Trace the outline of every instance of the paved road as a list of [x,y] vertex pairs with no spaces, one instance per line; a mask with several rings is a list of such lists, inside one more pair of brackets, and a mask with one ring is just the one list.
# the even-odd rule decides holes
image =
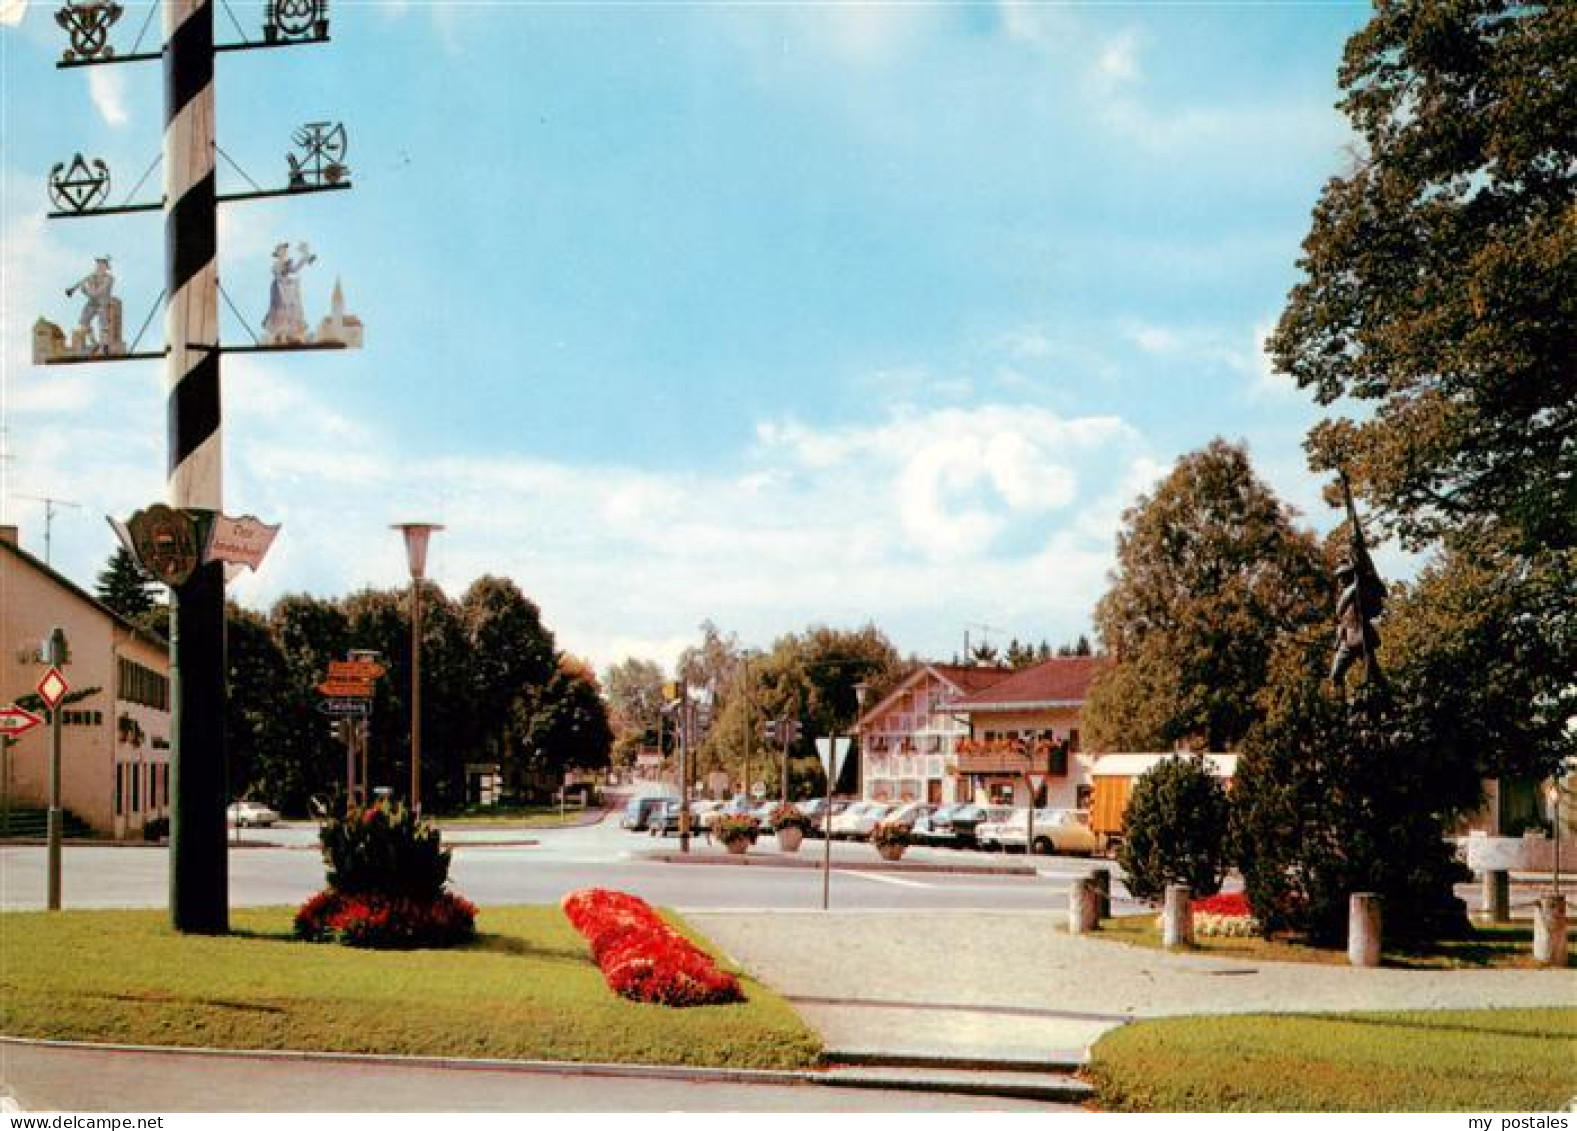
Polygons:
[[[596,826],[545,830],[470,830],[446,835],[454,850],[452,876],[455,887],[480,906],[549,903],[578,888],[595,885],[621,888],[661,905],[687,909],[818,909],[821,904],[821,873],[811,868],[700,866],[660,863],[640,858],[661,849],[675,850],[678,842],[624,832],[612,818]],[[833,907],[865,910],[990,909],[1043,910],[1065,908],[1069,881],[1101,863],[1075,859],[1037,858],[1037,876],[973,875],[839,870],[838,862],[870,864],[877,858],[868,845],[836,844],[831,899]],[[314,825],[244,831],[242,845],[229,851],[231,903],[236,906],[297,905],[323,886],[323,867],[315,847]],[[168,851],[159,847],[68,845],[63,862],[63,902],[66,907],[166,907]],[[0,849],[0,909],[42,909],[45,889],[45,849],[14,846]],[[954,864],[1001,865],[1001,855],[917,848],[905,860]],[[807,841],[797,859],[820,860],[821,842]],[[758,855],[766,855],[776,842],[762,840]],[[719,851],[698,843],[696,853]]]
[[646,1112],[750,1112],[1065,1111],[1078,1109],[1009,1099],[791,1085],[707,1083],[635,1077],[532,1073],[496,1067],[459,1067],[293,1058],[252,1058],[227,1054],[168,1051],[118,1051],[0,1042],[0,1082],[21,1110],[91,1112]]

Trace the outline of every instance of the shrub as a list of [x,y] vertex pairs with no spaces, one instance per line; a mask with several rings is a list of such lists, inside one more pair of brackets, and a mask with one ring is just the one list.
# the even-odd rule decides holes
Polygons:
[[896,822],[880,822],[873,828],[869,838],[871,843],[877,847],[903,847],[913,842],[909,826]]
[[758,823],[753,817],[741,815],[727,815],[717,820],[713,826],[712,833],[720,841],[725,844],[733,843],[742,840],[754,841],[759,831]]
[[1383,929],[1387,942],[1410,942],[1462,935],[1469,928],[1464,909],[1451,888],[1467,876],[1446,840],[1430,777],[1434,768],[1430,748],[1414,736],[1382,687],[1357,686],[1350,706],[1324,680],[1311,662],[1289,653],[1265,695],[1266,717],[1248,736],[1234,787],[1234,834],[1248,897],[1267,933],[1294,931],[1321,945],[1340,946],[1346,936],[1349,895],[1360,891],[1381,895]]
[[677,1007],[744,1001],[744,996],[736,978],[718,969],[710,958],[662,920],[645,901],[626,893],[601,889],[585,889],[568,894],[560,904],[572,925],[589,940],[593,960],[598,963],[611,990],[631,1000]]
[[294,924],[295,935],[304,940],[338,942],[351,946],[382,949],[405,949],[454,946],[474,939],[476,907],[463,898],[447,892],[426,900],[368,894],[348,894],[329,889],[311,898],[297,913]]
[[1126,811],[1123,842],[1117,856],[1126,874],[1126,885],[1134,898],[1152,900],[1160,899],[1169,883],[1186,883],[1196,896],[1210,896],[1218,892],[1228,867],[1229,805],[1225,789],[1203,758],[1179,755],[1162,761],[1137,779]]
[[446,884],[451,854],[441,848],[441,838],[436,828],[420,820],[405,806],[378,803],[366,808],[349,807],[344,816],[327,821],[320,830],[329,888],[344,894],[374,894],[420,900],[437,899]]
[[402,806],[379,803],[365,809],[353,807],[324,823],[320,835],[329,886],[298,909],[294,925],[298,938],[373,948],[449,947],[475,938],[475,906],[445,890],[451,854],[442,849],[440,834]]
[[777,806],[772,812],[769,819],[770,826],[776,831],[792,828],[796,828],[803,832],[808,832],[811,826],[810,820],[795,806],[791,803],[784,803]]

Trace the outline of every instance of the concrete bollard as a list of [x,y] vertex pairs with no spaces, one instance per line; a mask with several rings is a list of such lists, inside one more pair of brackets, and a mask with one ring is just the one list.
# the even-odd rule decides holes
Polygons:
[[1481,885],[1482,913],[1485,920],[1491,923],[1505,923],[1510,922],[1509,872],[1505,870],[1487,870],[1482,874]]
[[1371,893],[1353,893],[1349,900],[1349,934],[1347,951],[1349,963],[1357,967],[1376,967],[1380,966],[1382,932],[1381,901],[1378,895]]
[[1097,913],[1099,919],[1111,918],[1111,899],[1110,895],[1111,873],[1103,868],[1091,872],[1088,877],[1093,885],[1097,895]]
[[1560,894],[1550,894],[1537,899],[1534,922],[1533,957],[1541,965],[1565,968],[1568,960],[1568,921],[1566,897]]
[[1098,894],[1088,877],[1074,879],[1070,889],[1069,902],[1069,932],[1073,935],[1085,934],[1098,929]]
[[1191,887],[1184,884],[1171,884],[1166,886],[1163,916],[1162,939],[1164,948],[1171,949],[1192,946],[1194,942]]

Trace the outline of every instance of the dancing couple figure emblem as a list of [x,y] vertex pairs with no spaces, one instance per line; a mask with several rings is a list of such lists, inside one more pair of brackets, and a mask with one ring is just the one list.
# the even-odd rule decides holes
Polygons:
[[297,257],[292,260],[288,243],[280,243],[274,250],[272,267],[273,277],[271,285],[269,310],[263,322],[265,344],[274,345],[307,343],[311,338],[302,303],[299,274],[304,267],[316,261],[316,257],[305,243],[297,244]]

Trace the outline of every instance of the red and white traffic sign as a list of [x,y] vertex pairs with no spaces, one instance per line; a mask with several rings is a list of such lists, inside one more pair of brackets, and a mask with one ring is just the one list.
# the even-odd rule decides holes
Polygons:
[[0,710],[0,735],[14,738],[35,727],[43,724],[44,718],[15,705],[10,705]]
[[51,666],[37,685],[36,689],[47,707],[52,710],[56,708],[70,687],[57,667]]

